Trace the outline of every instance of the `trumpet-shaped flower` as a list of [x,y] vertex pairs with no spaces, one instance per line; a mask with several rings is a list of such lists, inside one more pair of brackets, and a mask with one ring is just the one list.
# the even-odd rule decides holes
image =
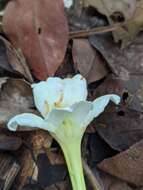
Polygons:
[[87,127],[93,119],[103,112],[110,100],[117,104],[120,102],[120,97],[113,94],[102,96],[96,99],[92,102],[86,100],[87,98],[87,87],[86,80],[82,76],[78,74],[71,78],[62,79],[57,77],[49,78],[45,81],[40,82],[32,85],[34,97],[35,104],[40,113],[41,113],[42,117],[29,113],[24,113],[16,116],[11,119],[8,124],[8,128],[15,132],[18,126],[22,126],[35,127],[49,131],[51,134],[57,141],[60,145],[62,149],[66,159],[72,184],[74,190],[86,190],[83,174],[81,159],[81,153],[80,148],[83,135]]

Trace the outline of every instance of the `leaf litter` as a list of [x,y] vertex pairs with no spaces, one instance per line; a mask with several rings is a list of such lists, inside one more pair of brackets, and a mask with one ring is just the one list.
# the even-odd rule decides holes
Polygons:
[[[62,0],[43,0],[42,4],[39,0],[31,1],[14,0],[16,1],[8,1],[4,13],[2,24],[3,31],[0,37],[0,136],[0,156],[7,167],[8,161],[12,159],[11,165],[5,169],[6,174],[13,170],[13,163],[18,163],[16,171],[9,181],[1,177],[3,171],[0,165],[0,190],[5,186],[5,190],[9,189],[22,190],[36,189],[69,190],[71,186],[62,153],[59,147],[49,134],[35,128],[31,131],[29,127],[24,131],[19,127],[16,133],[9,132],[6,127],[8,120],[15,115],[26,112],[34,113],[39,115],[35,108],[30,84],[45,79],[50,76],[55,76],[64,77],[71,76],[77,73],[81,73],[88,81],[89,101],[99,96],[112,93],[116,93],[122,97],[122,101],[119,107],[113,107],[111,103],[103,114],[95,121],[91,123],[84,138],[82,154],[84,162],[88,163],[88,167],[91,175],[88,176],[87,167],[84,168],[87,176],[87,189],[92,190],[94,181],[92,177],[96,177],[102,189],[109,190],[142,190],[143,186],[142,176],[143,176],[142,164],[143,114],[143,55],[142,51],[143,47],[143,14],[142,7],[143,1],[131,0],[113,1],[99,0],[80,0],[73,2],[73,6],[69,9],[64,9],[64,4]],[[76,32],[74,36],[70,36]]]
[[117,42],[120,40],[122,40],[122,47],[124,47],[127,45],[135,38],[136,34],[140,32],[142,28],[143,20],[143,10],[142,12],[143,6],[143,1],[141,0],[120,0],[122,1],[114,0],[96,0],[98,1],[90,0],[83,0],[85,4],[85,6],[93,6],[101,13],[107,16],[107,18],[110,24],[117,23],[115,22],[129,21],[129,23],[125,26],[127,27],[121,27],[117,30],[113,32],[113,35],[116,42]]

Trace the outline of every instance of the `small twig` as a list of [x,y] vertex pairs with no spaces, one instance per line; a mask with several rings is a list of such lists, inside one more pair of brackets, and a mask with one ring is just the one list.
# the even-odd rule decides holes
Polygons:
[[83,165],[83,166],[85,173],[93,188],[93,190],[101,190],[101,187],[98,181],[89,167],[87,163],[83,160],[82,159]]
[[118,29],[120,27],[122,27],[130,23],[131,22],[133,21],[130,20],[122,23],[120,23],[107,26],[98,27],[90,29],[85,30],[81,30],[72,32],[71,31],[69,35],[70,39],[74,38],[78,38],[85,37],[92,35],[105,33],[114,31]]

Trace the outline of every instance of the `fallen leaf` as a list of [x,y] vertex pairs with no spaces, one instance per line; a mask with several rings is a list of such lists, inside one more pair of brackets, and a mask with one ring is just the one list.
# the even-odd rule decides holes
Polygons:
[[74,63],[75,69],[78,71],[87,79],[88,83],[91,83],[101,79],[105,77],[108,73],[108,69],[107,69],[103,59],[99,56],[97,52],[92,48],[87,39],[74,39],[73,42],[73,47],[72,52]]
[[17,52],[16,51],[10,42],[4,38],[5,37],[0,36],[0,72],[1,76],[7,76],[8,72],[10,74],[16,75],[14,76],[20,75],[24,77],[31,82],[33,81],[28,66],[26,64],[25,59],[23,55]]
[[58,183],[64,180],[66,176],[67,172],[67,171],[66,167],[62,164],[63,165],[59,164],[51,165],[49,160],[45,153],[41,154],[38,155],[37,165],[39,170],[38,175],[38,184],[42,186],[43,187],[48,187],[56,183]]
[[20,148],[20,147],[22,143],[22,139],[19,137],[13,136],[11,135],[7,136],[9,135],[0,134],[0,150],[5,150],[14,151]]
[[138,0],[136,4],[136,8],[131,18],[130,18],[131,20],[127,25],[125,28],[126,28],[126,31],[128,31],[128,33],[125,32],[125,29],[124,31],[122,27],[122,30],[117,33],[117,35],[115,32],[115,37],[118,42],[122,37],[125,33],[124,40],[124,42],[122,46],[124,47],[125,46],[133,40],[134,40],[136,36],[139,32],[143,30],[143,0]]
[[113,111],[107,112],[97,119],[97,130],[100,136],[114,149],[120,151],[124,150],[128,148],[135,143],[143,139],[143,130],[142,126],[143,120],[143,114],[139,112],[132,110],[125,108],[127,109],[122,109],[116,112],[115,110]]
[[98,96],[109,94],[111,94],[115,93],[122,97],[123,93],[127,91],[126,90],[123,85],[122,81],[115,76],[117,75],[115,75],[111,73],[106,77],[107,78],[103,80],[105,81],[102,81],[95,89],[94,87],[90,89],[89,87],[89,99],[92,101]]
[[49,76],[53,76],[58,68],[62,63],[64,58],[67,46],[68,38],[68,27],[63,4],[63,0],[43,0],[42,3],[38,0],[33,1],[33,0],[18,0],[14,1],[10,1],[7,6],[5,12],[3,20],[3,27],[4,31],[15,47],[18,51],[22,51],[32,71],[36,78],[43,80]]
[[124,150],[128,148],[135,143],[139,141],[143,138],[143,132],[142,127],[143,117],[142,112],[137,111],[129,108],[130,100],[127,99],[129,99],[128,94],[123,87],[121,81],[118,79],[113,75],[107,78],[101,85],[94,90],[93,99],[96,97],[106,94],[110,94],[114,93],[120,95],[122,98],[122,103],[120,107],[118,109],[113,106],[108,106],[104,113],[97,118],[93,123],[94,126],[96,126],[96,129],[100,136],[114,149],[120,151]]
[[125,18],[129,19],[133,14],[136,8],[136,2],[138,1],[134,0],[120,0],[122,1],[114,0],[83,0],[84,2],[84,6],[92,6],[96,8],[97,8],[97,10],[103,14],[104,14],[109,17],[115,13],[115,12],[119,12],[124,13],[122,14],[126,17]]
[[113,32],[114,38],[116,42],[122,40],[122,47],[126,46],[127,45],[135,38],[136,34],[143,29],[143,0],[137,1],[139,0],[119,0],[121,1],[115,0],[84,0],[85,7],[91,5],[95,7],[99,12],[107,16],[107,18],[110,24],[114,24],[115,23],[125,21],[129,21],[124,25],[126,26],[121,27],[117,30]]
[[[88,160],[89,164],[90,165],[93,167],[96,167],[97,163],[101,162],[104,159],[115,155],[116,153],[117,155],[117,151],[115,151],[101,138],[97,132],[89,135],[88,136],[88,141],[86,147],[86,152],[84,154],[89,156],[87,157],[89,161]],[[88,146],[88,150],[87,148]]]
[[143,61],[142,63],[143,57],[143,53],[142,48],[143,50],[143,45],[142,41],[143,33],[136,38],[135,42],[131,44],[128,48],[126,48],[123,50],[120,49],[118,45],[114,43],[110,36],[109,37],[101,35],[97,36],[90,37],[90,41],[93,46],[100,52],[107,62],[112,71],[115,75],[115,80],[118,80],[120,84],[120,88],[128,93],[130,101],[128,107],[131,109],[138,111],[143,111],[143,84],[142,86],[143,80],[143,74],[142,76],[143,70]]
[[115,13],[116,12],[118,12],[123,13],[123,14],[127,20],[128,19],[133,15],[133,14],[136,8],[136,2],[138,1],[134,0],[119,0],[121,1],[115,0],[83,0],[84,2],[84,6],[92,6],[96,8],[97,8],[97,10],[103,14],[104,14],[108,17],[109,17]]
[[16,50],[9,41],[4,38],[5,37],[0,36],[0,40],[1,56],[0,54],[1,59],[0,63],[0,67],[7,71],[8,71],[13,74],[20,74],[25,77],[25,78],[31,82],[33,82],[33,80],[29,69],[27,65],[24,57],[22,53],[16,51]]
[[10,42],[4,39],[2,40],[4,41],[6,48],[8,61],[12,69],[12,72],[15,73],[15,72],[22,75],[24,77],[30,82],[31,82],[32,84],[33,80],[31,73],[27,64],[25,58],[22,53],[23,52],[17,52],[15,48],[14,48]]
[[[5,125],[9,120],[9,119],[18,114],[27,112],[36,113],[34,107],[34,103],[32,94],[32,90],[29,84],[23,80],[17,79],[12,79],[1,78],[0,80],[2,84],[0,94],[0,126],[2,127],[6,126]],[[27,129],[29,129],[28,127]]]
[[123,152],[122,152],[115,156],[108,159],[103,160],[98,166],[100,169],[110,174],[128,182],[129,183],[133,184],[139,187],[142,186],[143,186],[143,179],[142,181],[143,175],[143,166],[142,168],[143,162],[143,140],[141,140],[141,141],[135,144],[127,150]]
[[104,188],[104,190],[133,190],[134,188],[132,189],[126,182],[119,179],[106,173],[103,173],[103,171],[100,175],[100,177],[102,181]]
[[45,190],[68,190],[66,189],[71,190],[71,188],[69,188],[68,183],[65,181],[61,181],[63,182],[56,183],[55,185],[51,185],[50,187],[45,188]]

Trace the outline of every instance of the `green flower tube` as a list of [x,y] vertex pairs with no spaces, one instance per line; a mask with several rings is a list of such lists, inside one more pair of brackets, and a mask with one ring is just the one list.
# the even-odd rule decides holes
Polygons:
[[16,131],[18,126],[31,127],[36,127],[45,130],[49,131],[50,133],[60,145],[63,151],[68,168],[69,173],[71,180],[73,190],[86,190],[81,159],[81,144],[82,138],[87,127],[93,119],[103,112],[110,100],[114,102],[115,104],[119,104],[120,100],[119,96],[113,94],[102,96],[96,99],[92,102],[86,100],[87,96],[87,85],[86,81],[82,76],[78,74],[71,78],[62,79],[57,77],[51,77],[44,81],[32,85],[35,104],[42,116],[40,117],[36,115],[29,113],[25,113],[18,115],[14,117],[8,122],[8,126],[9,130]]
[[[86,189],[83,172],[81,157],[81,145],[82,137],[84,133],[84,130],[81,128],[76,127],[73,122],[67,119],[62,124],[57,130],[55,133],[51,133],[51,134],[57,141],[60,145],[63,151],[64,155],[68,168],[68,169],[72,184],[74,190],[86,190]],[[76,130],[72,130],[75,126]]]

